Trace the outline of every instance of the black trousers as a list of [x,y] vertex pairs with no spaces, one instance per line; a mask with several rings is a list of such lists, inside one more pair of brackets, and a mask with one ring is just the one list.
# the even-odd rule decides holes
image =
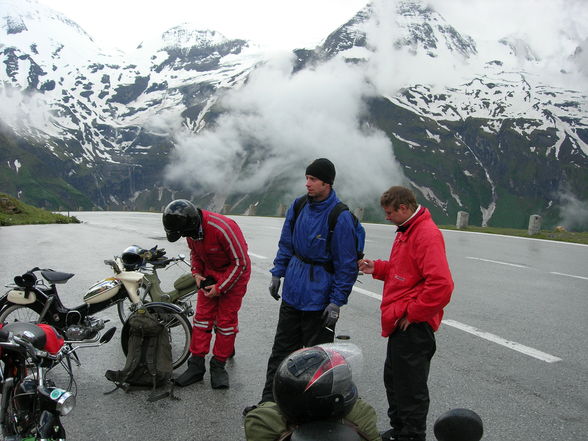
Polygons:
[[334,328],[332,331],[327,330],[323,325],[322,311],[302,311],[295,308],[282,301],[279,312],[279,317],[275,336],[271,354],[268,361],[265,386],[262,395],[261,401],[274,401],[273,390],[273,381],[276,370],[282,361],[290,354],[295,351],[304,347],[311,346],[323,343],[332,343],[334,340]]
[[398,329],[388,338],[387,355],[384,367],[384,380],[389,407],[388,414],[393,431],[397,438],[403,440],[425,441],[426,435],[426,423],[430,400],[427,383],[430,367],[430,362],[436,350],[435,334],[429,324],[424,322],[410,324],[405,331]]

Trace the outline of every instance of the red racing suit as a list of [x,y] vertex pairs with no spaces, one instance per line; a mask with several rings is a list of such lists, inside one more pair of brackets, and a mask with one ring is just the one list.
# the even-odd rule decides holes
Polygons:
[[186,238],[191,252],[192,274],[199,274],[204,277],[211,276],[216,280],[216,289],[221,295],[211,298],[205,296],[203,291],[199,289],[195,315],[193,321],[193,329],[190,350],[193,355],[204,356],[209,352],[213,328],[216,336],[212,354],[222,363],[233,354],[235,341],[238,330],[238,314],[251,272],[251,264],[245,239],[237,223],[226,216],[200,209],[202,216],[198,239]]
[[405,315],[410,322],[428,322],[435,332],[439,327],[443,316],[443,309],[449,302],[454,286],[446,256],[444,240],[440,231],[433,221],[428,210],[422,206],[415,216],[398,229],[389,260],[375,260],[373,278],[384,281],[381,309],[382,336],[387,337],[393,333],[399,320]]

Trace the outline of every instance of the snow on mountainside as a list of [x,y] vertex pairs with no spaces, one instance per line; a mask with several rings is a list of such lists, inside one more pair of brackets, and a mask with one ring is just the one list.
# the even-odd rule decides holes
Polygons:
[[[457,191],[461,177],[448,175],[446,170],[421,165],[422,159],[431,155],[440,164],[449,151],[459,159],[468,180],[474,175],[467,168],[478,168],[477,184],[488,188],[478,201],[482,225],[502,215],[510,204],[503,202],[513,196],[531,199],[542,193],[547,207],[557,203],[558,194],[569,191],[586,200],[588,195],[585,183],[588,152],[588,113],[587,78],[580,71],[576,54],[582,53],[582,43],[562,34],[564,50],[554,59],[542,59],[532,47],[519,36],[506,36],[498,41],[475,41],[448,24],[443,17],[422,1],[373,2],[326,38],[321,46],[311,53],[300,52],[298,70],[322,60],[341,57],[352,63],[365,66],[367,78],[374,86],[374,95],[385,97],[387,104],[377,101],[378,112],[390,112],[389,118],[399,118],[403,111],[419,116],[422,124],[431,125],[425,129],[403,123],[391,129],[389,121],[376,120],[393,140],[396,155],[403,155],[405,171],[415,187],[444,213],[449,213],[448,196],[457,209],[472,209],[473,202],[464,205],[464,190]],[[547,167],[552,176],[532,177],[536,189],[525,195],[515,177],[506,172],[509,161],[527,161],[526,168]],[[438,183],[441,175],[449,188],[440,188]],[[423,184],[426,175],[434,176],[429,186]],[[413,165],[407,161],[416,154],[420,155]],[[573,178],[579,167],[583,178]],[[469,166],[467,156],[473,156],[474,160]],[[450,142],[444,141],[448,134],[452,134]],[[460,159],[459,148],[465,151]]]
[[[229,41],[217,32],[193,30],[178,26],[165,32],[159,38],[143,44],[133,53],[105,53],[71,20],[31,0],[4,0],[3,53],[7,69],[0,71],[2,101],[9,104],[0,111],[0,117],[20,135],[62,137],[73,140],[79,137],[78,128],[83,132],[83,157],[90,162],[97,156],[117,161],[112,151],[125,150],[134,143],[133,136],[113,137],[101,132],[96,126],[107,124],[116,129],[125,130],[132,126],[141,127],[155,115],[168,110],[179,116],[185,109],[205,103],[218,88],[235,86],[260,59],[259,51],[240,40]],[[197,84],[197,90],[187,90],[190,84]]]
[[[588,106],[586,78],[576,76],[586,43],[568,36],[558,60],[546,59],[520,35],[506,35],[498,41],[477,41],[455,28],[432,8],[416,0],[374,1],[325,38],[319,48],[295,50],[298,59],[293,74],[305,70],[309,76],[315,68],[340,58],[361,70],[372,94],[365,97],[366,123],[388,136],[408,181],[432,204],[435,216],[451,222],[458,210],[470,210],[472,222],[512,224],[512,209],[519,210],[518,224],[529,214],[519,207],[548,215],[555,223],[563,190],[581,199],[588,199]],[[104,51],[73,21],[33,0],[0,0],[0,152],[1,184],[11,191],[53,206],[159,208],[163,195],[176,194],[161,173],[178,143],[178,132],[204,133],[227,109],[217,105],[224,92],[243,89],[251,73],[268,60],[263,50],[242,39],[229,40],[214,30],[198,30],[182,24],[145,41],[130,53]],[[267,182],[255,193],[222,196],[245,204],[261,202],[257,212],[273,214],[279,201],[267,193]],[[34,185],[26,172],[42,163],[54,174],[36,175]],[[256,137],[243,133],[228,144],[249,144]],[[44,186],[44,196],[25,194],[23,189]],[[234,171],[236,182],[244,169]],[[246,147],[263,151],[257,144]],[[246,165],[247,155],[238,158]]]
[[[558,71],[561,87],[553,86],[552,78],[545,75],[545,65],[533,49],[522,39],[510,36],[495,42],[481,42],[482,51],[471,37],[462,35],[437,12],[417,1],[405,1],[397,3],[397,10],[381,10],[378,19],[374,20],[374,5],[369,5],[351,20],[329,36],[321,47],[321,53],[327,57],[340,56],[348,59],[376,63],[384,50],[395,49],[385,54],[389,62],[408,67],[411,75],[404,84],[393,84],[402,92],[390,94],[390,99],[417,112],[439,119],[457,120],[469,117],[492,118],[528,118],[545,120],[549,124],[556,117],[573,120],[582,126],[588,126],[588,97],[584,80],[584,90],[576,90],[568,84],[571,76]],[[573,53],[561,53],[561,59],[553,62],[563,70]],[[372,30],[385,24],[391,28],[390,32],[379,35]],[[381,39],[392,38],[394,43],[386,47]],[[385,13],[394,16],[382,17]],[[376,35],[370,38],[369,31]]]

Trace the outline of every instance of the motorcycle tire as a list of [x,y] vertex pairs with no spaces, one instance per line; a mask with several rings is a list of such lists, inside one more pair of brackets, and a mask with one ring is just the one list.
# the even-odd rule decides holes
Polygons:
[[[173,307],[161,303],[155,304],[146,303],[143,307],[150,312],[156,313],[162,318],[161,321],[168,329],[171,341],[172,351],[172,363],[173,369],[180,367],[190,356],[191,331],[192,331],[191,323],[185,315],[176,311]],[[123,326],[121,334],[121,344],[125,357],[128,352],[129,326]]]
[[37,323],[40,316],[40,314],[33,309],[28,306],[24,305],[11,304],[5,307],[0,313],[0,323],[25,322],[32,322]]

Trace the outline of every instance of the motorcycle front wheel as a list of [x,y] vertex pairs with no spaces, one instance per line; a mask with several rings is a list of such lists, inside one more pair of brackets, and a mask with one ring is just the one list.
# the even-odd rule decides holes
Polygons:
[[[188,358],[190,354],[191,332],[192,328],[189,320],[185,315],[176,311],[173,307],[163,304],[158,304],[148,303],[142,306],[148,311],[157,315],[160,322],[165,325],[168,330],[172,351],[172,365],[174,370],[182,365]],[[129,326],[123,326],[121,334],[121,344],[125,357],[128,352],[129,330]]]

